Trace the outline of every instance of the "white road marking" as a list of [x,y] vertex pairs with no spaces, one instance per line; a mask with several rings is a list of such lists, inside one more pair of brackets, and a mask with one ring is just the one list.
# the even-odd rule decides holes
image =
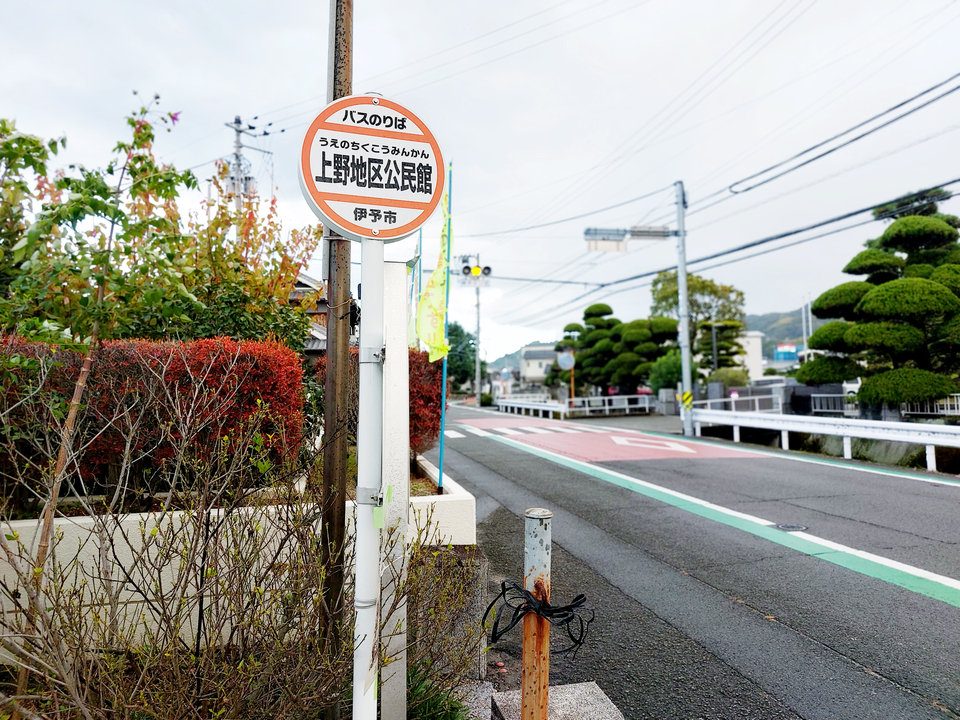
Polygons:
[[540,427],[534,427],[524,427],[518,428],[530,433],[539,434],[553,434],[552,429],[547,429]]
[[551,428],[554,432],[566,433],[571,434],[579,434],[583,431],[566,427],[561,427],[553,425]]
[[491,430],[501,433],[505,435],[524,435],[525,433],[520,432],[512,428],[503,427],[501,428],[491,428]]
[[466,436],[454,430],[445,430],[444,435],[448,438],[456,439],[457,438],[463,438]]
[[472,426],[461,424],[460,427],[466,431],[471,433],[477,436],[484,437],[490,437],[492,434],[483,430]]
[[689,453],[696,454],[696,450],[686,445],[674,441],[654,439],[643,437],[630,436],[626,437],[622,436],[612,436],[611,438],[615,444],[626,446],[640,447],[644,448],[660,450],[671,450]]

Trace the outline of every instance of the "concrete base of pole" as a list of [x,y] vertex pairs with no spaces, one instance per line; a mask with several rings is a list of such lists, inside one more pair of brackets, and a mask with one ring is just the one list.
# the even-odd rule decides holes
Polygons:
[[[549,720],[581,720],[586,717],[592,720],[624,720],[624,716],[594,681],[567,685],[554,686],[549,689]],[[492,717],[496,720],[521,720],[521,691],[494,693],[492,704]]]

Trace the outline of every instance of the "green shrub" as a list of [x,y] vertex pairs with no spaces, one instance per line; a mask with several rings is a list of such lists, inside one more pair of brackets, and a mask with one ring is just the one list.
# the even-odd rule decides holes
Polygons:
[[832,321],[815,330],[808,340],[808,346],[813,349],[844,353],[849,352],[849,347],[844,340],[844,336],[848,329],[851,327],[849,323],[841,321]]
[[849,262],[842,272],[853,275],[867,275],[881,271],[899,273],[903,268],[905,263],[903,259],[892,253],[870,248],[859,253]]
[[925,337],[922,331],[908,324],[887,322],[871,322],[869,323],[858,323],[848,328],[844,336],[844,342],[854,348],[884,350],[895,353],[909,353],[920,349],[925,344]]
[[627,326],[626,331],[622,333],[622,340],[629,345],[636,345],[642,343],[644,343],[652,337],[652,333],[648,330],[644,329],[634,329]]
[[671,339],[676,339],[679,323],[676,319],[664,317],[654,317],[649,319],[650,325],[650,329],[653,334],[655,341],[660,342]]
[[712,372],[707,379],[708,382],[720,382],[724,383],[725,387],[743,387],[749,384],[749,375],[742,367],[724,367]]
[[956,295],[960,296],[960,264],[944,264],[934,270],[929,279],[946,287]]
[[650,342],[643,342],[634,348],[635,352],[642,356],[650,356],[658,352],[659,347],[656,343]]
[[577,323],[568,323],[563,329],[563,333],[584,333],[584,328],[581,324]]
[[488,407],[493,405],[493,398],[492,394],[488,393],[482,393],[481,396],[481,406]]
[[893,404],[919,402],[943,398],[956,391],[956,384],[951,378],[928,371],[911,368],[899,368],[867,378],[862,384],[858,394],[859,400],[863,403],[874,405],[879,404]]
[[663,388],[674,388],[681,381],[682,375],[681,354],[678,349],[672,349],[654,362],[649,374],[648,383],[655,394]]
[[960,300],[941,284],[921,278],[904,278],[876,287],[866,294],[857,306],[855,312],[863,316],[881,319],[892,319],[921,322],[931,317],[960,312]]
[[604,316],[612,314],[613,310],[609,305],[602,303],[598,303],[587,307],[584,311],[584,319],[600,318]]
[[958,231],[942,220],[933,217],[915,216],[906,216],[895,221],[888,227],[879,240],[882,248],[908,252],[939,247],[957,241]]
[[873,290],[875,286],[867,282],[859,281],[852,281],[837,286],[821,294],[812,304],[811,311],[818,318],[840,318],[853,319],[854,310],[863,297]]
[[813,386],[827,384],[840,383],[855,378],[861,374],[862,370],[858,365],[849,359],[831,356],[821,356],[805,362],[797,371],[795,376],[798,382]]
[[918,263],[905,266],[903,272],[903,276],[909,278],[913,278],[915,277],[927,279],[931,276],[934,271],[933,265],[925,263]]
[[866,277],[866,282],[867,282],[874,286],[883,284],[900,278],[900,274],[887,271],[879,271],[874,273],[873,273]]

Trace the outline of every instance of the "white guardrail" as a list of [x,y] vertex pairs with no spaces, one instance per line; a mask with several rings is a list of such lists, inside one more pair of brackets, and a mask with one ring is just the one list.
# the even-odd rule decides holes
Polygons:
[[960,447],[960,427],[928,424],[858,420],[835,417],[823,417],[696,409],[691,410],[696,435],[700,436],[702,424],[733,425],[734,442],[740,442],[740,427],[749,427],[781,431],[781,448],[789,450],[789,431],[842,437],[844,458],[852,459],[851,437],[925,445],[928,471],[936,471],[935,446]]
[[577,397],[561,402],[543,399],[539,396],[534,399],[527,399],[533,396],[513,395],[499,396],[495,401],[500,412],[525,415],[536,415],[540,417],[553,417],[554,412],[562,419],[569,416],[614,415],[618,414],[649,413],[655,408],[656,398],[652,395],[632,395]]

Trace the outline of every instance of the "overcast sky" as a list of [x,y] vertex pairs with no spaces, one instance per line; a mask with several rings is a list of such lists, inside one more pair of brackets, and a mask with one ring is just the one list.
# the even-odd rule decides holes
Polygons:
[[[689,200],[687,257],[693,259],[746,242],[805,226],[960,176],[960,92],[952,94],[868,137],[755,190],[733,196],[725,188],[896,105],[959,72],[960,3],[941,0],[737,0],[545,0],[468,2],[355,0],[354,92],[379,92],[409,107],[431,127],[453,169],[454,255],[478,253],[494,276],[602,283],[669,266],[677,260],[673,241],[631,241],[627,253],[586,253],[584,228],[675,223],[673,182],[685,181]],[[61,160],[102,167],[124,130],[123,117],[138,105],[130,91],[161,95],[161,110],[180,111],[180,123],[157,143],[161,158],[208,178],[215,159],[232,152],[233,133],[223,125],[237,115],[272,134],[249,143],[274,154],[247,151],[262,192],[269,192],[271,172],[286,229],[315,222],[296,184],[297,150],[307,123],[325,104],[328,9],[327,2],[135,2],[7,2],[0,34],[6,58],[0,69],[0,116],[16,119],[20,130],[44,136],[67,135],[69,145]],[[495,280],[482,290],[482,356],[491,360],[530,341],[556,339],[590,302],[607,301],[622,321],[648,315],[651,290],[639,280],[576,299],[591,287]],[[714,260],[689,269],[744,290],[749,314],[791,310],[846,278],[839,270],[884,225],[874,223],[710,270]],[[476,323],[473,290],[453,286],[450,316],[472,331]],[[423,229],[425,267],[432,268],[439,248],[439,212]],[[486,235],[578,216],[663,189],[656,195],[600,213],[533,231]],[[406,260],[416,252],[415,238],[388,245],[387,259]],[[959,84],[954,82],[902,109],[901,113]],[[960,214],[960,200],[946,202],[943,210]],[[817,234],[811,231],[765,248]]]

